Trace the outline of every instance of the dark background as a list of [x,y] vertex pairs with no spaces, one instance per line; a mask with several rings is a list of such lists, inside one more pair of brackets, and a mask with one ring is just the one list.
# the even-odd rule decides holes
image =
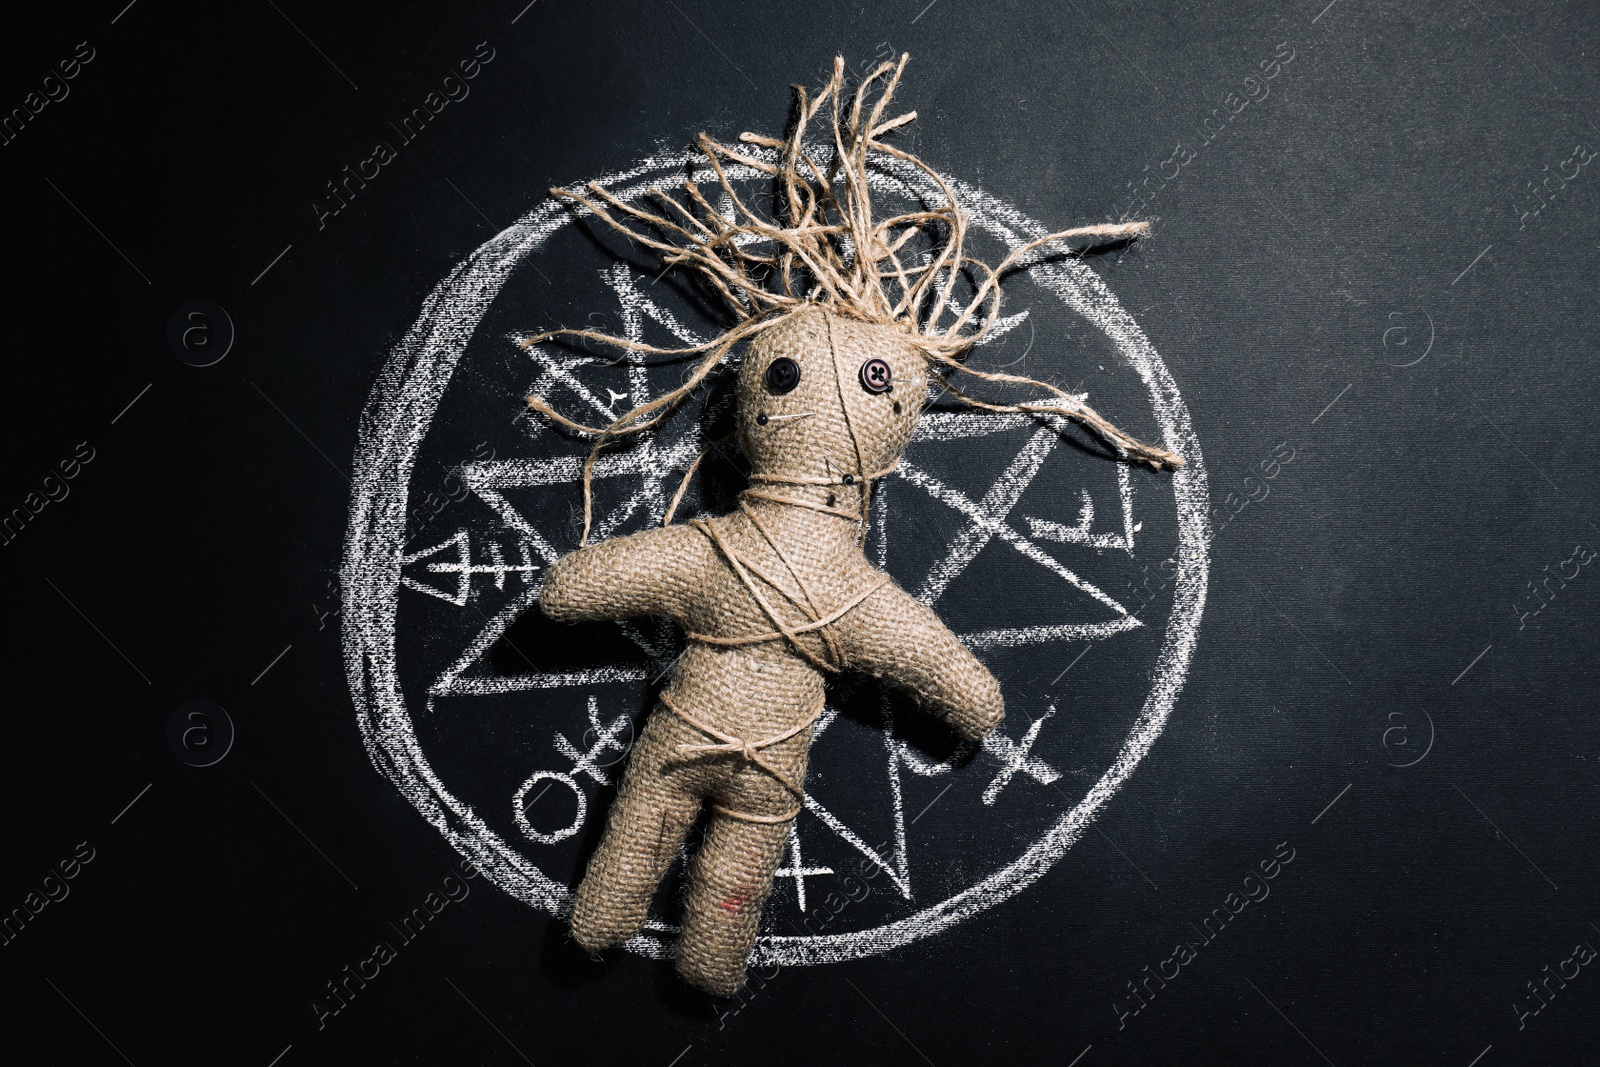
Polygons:
[[[12,621],[0,795],[7,828],[0,906],[15,907],[83,841],[95,858],[0,954],[0,1058],[9,1063],[780,1063],[1543,1064],[1597,1062],[1600,977],[1590,965],[1540,1003],[1526,985],[1600,938],[1594,798],[1597,606],[1594,509],[1595,173],[1598,13],[1583,4],[1157,3],[789,5],[677,3],[344,9],[268,0],[227,7],[115,2],[5,15],[0,105],[9,111],[84,40],[95,56],[0,154],[7,190],[6,292],[11,356],[0,507],[13,508],[84,441],[95,457],[0,553]],[[336,579],[359,416],[376,372],[438,278],[557,182],[608,171],[699,131],[781,126],[790,82],[818,83],[835,52],[862,61],[883,49],[914,54],[904,101],[922,112],[917,151],[1045,220],[1068,224],[1131,212],[1160,220],[1139,254],[1096,264],[1171,366],[1193,416],[1219,508],[1286,441],[1298,459],[1218,534],[1197,660],[1168,730],[1096,827],[1040,884],[942,936],[858,963],[788,970],[726,1027],[652,962],[624,956],[577,976],[548,962],[564,927],[482,884],[322,1031],[308,1002],[350,956],[351,934],[411,907],[457,859],[369,762],[354,725],[339,646]],[[399,116],[484,40],[496,55],[470,90],[323,230],[310,205]],[[1126,1026],[1127,988],[1283,841],[1296,853],[1272,889]],[[239,733],[226,761],[200,770],[175,760],[164,733],[174,707],[196,697],[226,706]],[[180,363],[163,340],[169,314],[197,297],[225,306],[239,334],[226,360],[202,370]],[[1184,145],[1196,151],[1181,173],[1139,204],[1130,193]],[[1280,50],[1293,51],[1266,96],[1234,113],[1251,82]]]

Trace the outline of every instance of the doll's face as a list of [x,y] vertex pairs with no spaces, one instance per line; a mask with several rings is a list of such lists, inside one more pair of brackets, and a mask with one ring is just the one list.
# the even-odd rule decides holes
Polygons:
[[738,420],[742,449],[757,472],[828,477],[851,473],[872,475],[893,465],[909,441],[927,393],[927,360],[897,328],[860,323],[819,309],[794,316],[758,336],[744,357],[737,382]]

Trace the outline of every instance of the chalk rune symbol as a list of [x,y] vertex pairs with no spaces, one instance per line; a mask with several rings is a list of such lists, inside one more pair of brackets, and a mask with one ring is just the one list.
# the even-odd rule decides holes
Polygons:
[[982,794],[982,800],[985,805],[992,806],[998,798],[1000,793],[1019,770],[1024,770],[1032,747],[1044,722],[1055,714],[1055,706],[1051,705],[1044,714],[1031,723],[1021,742],[1012,744],[1004,759],[1004,765]]
[[[508,574],[517,574],[525,585],[530,582],[532,573],[540,569],[529,557],[527,544],[519,542],[517,546],[522,562],[508,565],[499,542],[490,541],[488,547],[489,563],[472,564],[470,556],[470,533],[464,528],[442,543],[402,556],[402,566],[426,561],[424,571],[434,574],[456,574],[457,586],[454,592],[447,592],[423,580],[402,573],[401,583],[406,587],[446,601],[457,607],[465,606],[468,602],[472,577],[479,574],[492,575],[496,590],[504,590]],[[453,546],[456,550],[454,561],[432,559]]]
[[790,864],[775,871],[774,878],[792,878],[795,883],[798,907],[803,913],[807,908],[805,877],[834,874],[833,867],[806,867],[802,858],[800,838],[797,825],[791,822],[789,848]]
[[600,785],[610,785],[610,779],[597,762],[602,753],[612,751],[622,754],[628,750],[629,742],[618,739],[631,727],[628,716],[619,714],[607,725],[602,725],[599,719],[597,698],[591,694],[588,699],[587,714],[590,725],[590,732],[597,739],[587,752],[581,752],[560,732],[554,734],[554,746],[564,756],[575,762],[569,773],[575,777],[580,774],[587,775]]

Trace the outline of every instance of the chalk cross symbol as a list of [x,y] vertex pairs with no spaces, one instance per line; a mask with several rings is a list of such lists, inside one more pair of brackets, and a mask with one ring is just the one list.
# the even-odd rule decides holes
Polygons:
[[806,867],[802,857],[800,841],[796,824],[792,822],[790,826],[790,838],[789,843],[791,862],[789,866],[778,869],[774,874],[775,878],[789,877],[795,881],[799,909],[803,912],[807,906],[805,877],[833,874],[833,869],[828,867]]
[[599,719],[597,698],[591,694],[588,699],[587,712],[589,723],[596,740],[587,752],[581,752],[562,733],[554,733],[554,747],[565,757],[574,761],[571,773],[574,777],[579,774],[587,775],[602,785],[610,785],[608,774],[600,768],[597,761],[602,753],[610,751],[625,753],[629,747],[629,742],[619,740],[619,736],[629,727],[629,718],[623,714],[616,716],[609,725],[602,725]]
[[1029,768],[1030,752],[1045,721],[1055,714],[1056,708],[1052,704],[1040,717],[1031,723],[1021,742],[1013,742],[994,733],[988,736],[998,740],[992,749],[986,740],[985,748],[1001,758],[1003,766],[982,794],[983,804],[992,806],[1018,771],[1023,771],[1042,784],[1049,784],[1060,777],[1059,773],[1040,763],[1040,769],[1047,773],[1042,774],[1036,769]]

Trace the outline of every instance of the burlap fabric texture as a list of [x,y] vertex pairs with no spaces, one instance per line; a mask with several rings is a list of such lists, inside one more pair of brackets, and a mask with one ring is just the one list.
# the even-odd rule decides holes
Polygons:
[[[636,935],[664,873],[703,805],[710,805],[709,826],[691,868],[675,959],[682,977],[713,994],[730,995],[740,986],[792,822],[801,809],[812,726],[823,705],[826,673],[861,670],[909,693],[965,737],[979,739],[1003,719],[1003,699],[995,679],[934,614],[867,561],[860,548],[873,479],[892,469],[911,436],[927,392],[928,360],[899,326],[862,323],[821,308],[791,316],[752,341],[736,379],[738,438],[753,473],[736,512],[621,537],[573,552],[550,569],[540,600],[552,619],[573,621],[663,615],[683,626],[689,643],[634,747],[605,834],[577,891],[571,916],[572,937],[593,953]],[[862,366],[875,358],[889,364],[892,388],[877,393],[864,382]],[[787,392],[774,392],[769,367],[793,359],[800,378]]]

